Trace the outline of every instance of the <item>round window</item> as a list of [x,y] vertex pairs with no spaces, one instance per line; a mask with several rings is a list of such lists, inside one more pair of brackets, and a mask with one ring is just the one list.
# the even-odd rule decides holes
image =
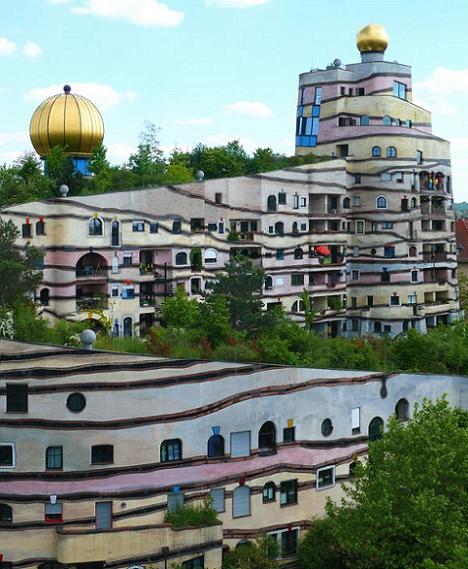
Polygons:
[[333,431],[333,425],[332,420],[328,418],[322,421],[321,429],[322,435],[326,437],[330,435]]
[[373,247],[370,251],[371,254],[374,255],[376,254],[376,249],[374,248]]
[[85,408],[86,404],[86,400],[83,394],[77,392],[69,395],[66,402],[67,408],[71,411],[76,413],[81,412]]

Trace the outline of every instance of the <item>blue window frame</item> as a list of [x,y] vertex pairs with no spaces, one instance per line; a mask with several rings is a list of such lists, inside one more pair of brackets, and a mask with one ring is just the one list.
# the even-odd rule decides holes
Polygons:
[[401,99],[407,100],[405,99],[407,98],[406,89],[407,89],[406,84],[397,81],[393,81],[393,95]]
[[315,95],[314,102],[316,105],[320,105],[322,96],[322,88],[321,86],[317,86],[315,89]]
[[315,104],[312,108],[312,117],[319,117],[320,115],[320,106],[316,105]]

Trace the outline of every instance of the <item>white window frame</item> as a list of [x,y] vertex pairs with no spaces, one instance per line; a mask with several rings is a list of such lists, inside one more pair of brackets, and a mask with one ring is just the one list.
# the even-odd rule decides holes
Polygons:
[[[132,221],[132,232],[140,233],[144,233],[146,231],[146,227],[145,220],[141,219],[135,219],[133,220]],[[142,224],[143,228],[141,229],[134,229],[134,226]]]
[[[204,263],[212,264],[216,264],[218,261],[218,254],[215,248],[207,248],[204,253]],[[207,262],[207,255],[209,254],[212,256],[208,256],[209,260]]]
[[0,441],[0,446],[8,446],[12,448],[12,465],[0,465],[0,470],[7,469],[12,469],[16,467],[16,452],[15,443],[12,442]]
[[[336,483],[336,466],[334,465],[329,465],[316,470],[316,491],[320,491],[328,489],[333,487]],[[333,483],[325,486],[319,486],[319,476],[320,472],[327,470],[329,470],[331,467],[333,474],[332,480],[333,478]]]
[[306,208],[307,206],[307,198],[305,197],[300,197],[300,207],[302,208]]
[[[419,281],[419,271],[417,269],[413,269],[409,272],[411,272],[411,282],[414,283],[418,283]],[[415,281],[413,278],[413,274],[416,273],[416,277]]]
[[361,431],[360,430],[361,427],[360,422],[360,407],[356,407],[351,409],[351,427],[352,431],[357,430]]
[[284,286],[285,282],[285,278],[281,276],[279,277],[275,277],[274,283],[274,287],[280,287]]
[[361,207],[361,196],[353,196],[352,201],[352,207]]
[[[86,225],[86,233],[87,237],[92,238],[104,237],[105,235],[105,224],[103,219],[99,216],[92,216],[87,220]],[[89,221],[96,219],[97,219],[101,221],[102,227],[102,234],[100,235],[93,235],[89,233]]]
[[[179,250],[175,252],[174,257],[174,266],[177,267],[186,267],[189,265],[190,259],[190,255],[184,250]],[[179,253],[185,253],[187,261],[183,264],[177,264],[176,260]]]

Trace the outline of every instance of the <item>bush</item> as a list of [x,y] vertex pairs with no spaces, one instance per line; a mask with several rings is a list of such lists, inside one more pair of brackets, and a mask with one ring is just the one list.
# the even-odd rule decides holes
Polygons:
[[202,527],[215,524],[219,522],[217,512],[212,507],[212,503],[211,499],[205,499],[201,505],[195,506],[183,506],[170,513],[166,513],[165,522],[170,524],[174,527],[178,528],[183,527]]

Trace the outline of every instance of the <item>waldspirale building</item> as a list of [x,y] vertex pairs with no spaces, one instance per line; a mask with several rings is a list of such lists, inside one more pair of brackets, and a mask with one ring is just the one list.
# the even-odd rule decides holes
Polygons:
[[[44,249],[44,281],[36,293],[44,314],[50,319],[95,320],[98,313],[111,320],[114,335],[133,335],[145,330],[159,319],[161,302],[179,286],[198,299],[230,257],[246,254],[266,271],[263,295],[265,309],[280,304],[293,319],[304,321],[302,293],[308,291],[316,314],[314,330],[329,336],[397,335],[413,327],[423,332],[437,324],[455,322],[459,317],[452,187],[449,143],[431,133],[431,113],[412,102],[411,67],[384,58],[389,39],[383,27],[373,24],[360,31],[356,40],[362,62],[345,65],[338,59],[324,69],[314,69],[300,75],[296,129],[296,154],[313,152],[325,159],[318,163],[255,175],[204,181],[201,175],[195,183],[85,196],[68,196],[6,208],[1,215],[14,221],[21,233],[18,245],[34,244]],[[74,99],[74,106],[86,105],[85,122],[78,124],[67,102],[72,95],[66,92],[39,107],[32,122],[31,138],[38,151],[45,152],[54,141],[70,142],[73,152],[89,151],[89,140],[103,140],[102,120],[84,100]],[[64,131],[49,133],[42,116],[58,105]]]
[[[2,340],[0,346],[0,569],[166,569],[179,562],[184,569],[220,569],[223,552],[267,534],[278,540],[282,564],[292,567],[299,537],[323,511],[327,497],[337,501],[343,494],[342,483],[351,477],[355,463],[366,453],[370,441],[379,438],[389,415],[405,421],[412,415],[415,402],[446,396],[451,405],[468,409],[468,381],[467,377],[299,368],[274,365],[171,359],[35,345]],[[210,497],[220,520],[204,527],[173,527],[165,521],[165,513],[183,505],[196,505]]]

